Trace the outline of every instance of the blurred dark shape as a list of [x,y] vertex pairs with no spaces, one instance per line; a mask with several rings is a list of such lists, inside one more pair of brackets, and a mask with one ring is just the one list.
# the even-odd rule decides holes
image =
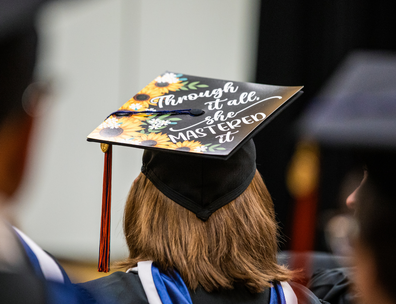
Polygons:
[[0,122],[10,113],[16,114],[23,111],[22,102],[23,93],[26,88],[32,81],[36,58],[37,36],[34,25],[36,15],[38,10],[44,1],[35,0],[31,1],[17,0],[12,1],[6,0],[0,0],[0,97]]
[[[396,8],[396,2],[385,0],[372,1],[368,0],[345,0],[321,1],[307,0],[303,1],[289,0],[284,1],[262,0],[261,5],[257,59],[256,82],[260,83],[284,85],[304,85],[304,94],[283,113],[283,117],[255,137],[258,167],[274,200],[277,216],[283,227],[286,242],[281,249],[289,248],[289,240],[293,210],[293,200],[289,193],[285,182],[289,162],[294,152],[294,146],[300,137],[294,124],[339,65],[351,51],[360,49],[373,50],[387,50],[396,51],[396,19],[394,15]],[[319,189],[318,222],[322,221],[326,210],[338,208],[338,189],[345,174],[352,165],[353,158],[335,148],[321,146],[321,177]],[[316,249],[328,250],[322,238],[318,237]],[[322,229],[318,223],[318,230]]]
[[34,26],[37,11],[41,5],[46,1],[44,0],[32,0],[28,1],[24,0],[16,0],[12,1],[6,0],[1,0],[0,3],[1,10],[0,11],[0,41],[4,41],[8,38],[17,36],[22,33]]

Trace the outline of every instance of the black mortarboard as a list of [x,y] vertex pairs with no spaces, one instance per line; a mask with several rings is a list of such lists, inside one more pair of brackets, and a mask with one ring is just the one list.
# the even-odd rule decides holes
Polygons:
[[315,100],[302,118],[301,123],[301,132],[303,136],[311,137],[323,144],[341,147],[364,149],[391,149],[396,148],[396,54],[392,53],[376,51],[359,51],[351,54],[337,71]]
[[[300,94],[302,87],[287,87],[238,82],[198,77],[189,75],[167,72],[156,78],[120,108],[108,116],[103,123],[88,136],[88,141],[102,142],[102,147],[110,143],[110,152],[106,153],[111,156],[111,145],[119,145],[130,146],[144,149],[142,172],[162,193],[180,205],[195,213],[202,220],[207,220],[211,214],[240,195],[248,186],[252,180],[256,170],[256,156],[254,144],[251,138],[260,130],[294,97]],[[110,197],[110,191],[108,183],[104,183],[104,201]],[[103,219],[103,212],[109,217],[109,204],[105,203],[107,207],[102,210],[102,222],[108,223],[109,219]],[[110,173],[109,165],[111,161],[109,157],[105,160],[105,171]]]

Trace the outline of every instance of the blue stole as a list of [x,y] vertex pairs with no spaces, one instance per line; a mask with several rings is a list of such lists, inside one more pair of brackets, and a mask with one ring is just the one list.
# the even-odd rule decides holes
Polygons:
[[269,304],[286,304],[286,301],[282,286],[281,285],[279,282],[274,282],[270,290],[270,300]]
[[45,279],[44,275],[42,271],[37,257],[32,250],[27,244],[23,238],[17,233],[18,238],[21,243],[33,268],[35,274],[41,279]]
[[176,303],[185,304],[192,304],[191,298],[188,290],[184,282],[177,271],[167,274],[160,272],[159,269],[152,264],[152,272],[153,280],[159,296],[163,304],[172,304]]
[[[176,271],[165,273],[161,272],[152,262],[147,261],[145,262],[140,262],[137,268],[127,270],[135,271],[137,270],[143,286],[150,303],[157,304],[157,303],[168,304],[193,304],[188,290],[179,273]],[[293,304],[286,301],[286,298],[283,289],[282,284],[275,281],[270,289],[270,299],[269,304]],[[151,269],[151,274],[146,273]],[[149,283],[146,283],[149,277]],[[155,289],[156,291],[158,295],[155,295]],[[156,286],[148,286],[151,284]]]

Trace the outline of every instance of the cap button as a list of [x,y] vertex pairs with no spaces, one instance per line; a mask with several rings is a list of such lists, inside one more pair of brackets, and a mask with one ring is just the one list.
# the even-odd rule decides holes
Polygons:
[[209,218],[212,213],[211,211],[204,209],[206,210],[201,210],[200,212],[196,213],[196,216],[200,219],[204,221],[205,221]]
[[205,113],[202,109],[191,109],[190,111],[190,115],[193,116],[199,116]]

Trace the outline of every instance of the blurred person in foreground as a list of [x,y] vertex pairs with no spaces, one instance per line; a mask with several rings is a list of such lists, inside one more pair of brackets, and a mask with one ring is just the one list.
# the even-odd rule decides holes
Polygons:
[[395,232],[396,204],[396,93],[396,54],[374,51],[360,51],[350,55],[329,83],[322,95],[303,121],[305,133],[316,139],[324,145],[351,155],[364,167],[364,176],[359,187],[349,195],[346,202],[347,206],[355,210],[355,225],[351,225],[350,237],[353,253],[353,267],[325,270],[313,276],[311,288],[316,293],[329,301],[338,289],[339,293],[334,303],[349,303],[354,299],[353,303],[396,303],[396,294],[394,288],[396,281],[394,274],[396,269],[395,259],[396,249],[393,240]]
[[353,238],[353,244],[355,256],[355,272],[353,277],[361,303],[382,303],[387,304],[396,303],[396,292],[394,286],[396,282],[394,274],[396,270],[396,246],[393,240],[396,232],[395,218],[396,216],[396,190],[395,186],[396,180],[396,152],[382,152],[377,151],[365,155],[365,175],[360,185],[348,199],[348,204],[353,205],[356,211],[357,229],[357,234]]
[[394,186],[396,182],[396,151],[370,150],[354,150],[361,161],[363,174],[360,185],[349,195],[346,201],[347,206],[354,211],[355,218],[350,223],[347,232],[352,252],[352,264],[348,267],[318,270],[313,276],[308,286],[315,294],[328,300],[334,300],[330,303],[359,303],[363,304],[374,303],[382,303],[387,304],[396,303],[396,294],[394,288],[396,281],[394,274],[396,270],[396,246],[392,240],[396,232],[395,220],[396,214],[396,191]]
[[8,211],[13,198],[21,183],[29,154],[29,144],[36,107],[39,101],[41,89],[38,85],[33,83],[33,76],[36,58],[37,40],[37,34],[34,27],[34,22],[36,14],[43,1],[13,0],[0,0],[0,149],[0,303],[7,303],[87,303],[72,284],[61,266],[49,255],[23,233],[11,225],[12,220]]

